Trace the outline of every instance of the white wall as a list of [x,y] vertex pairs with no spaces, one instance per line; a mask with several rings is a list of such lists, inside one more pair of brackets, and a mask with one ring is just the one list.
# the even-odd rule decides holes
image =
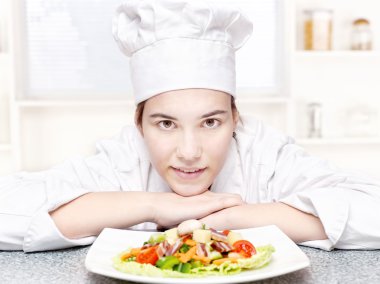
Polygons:
[[38,170],[43,169],[62,161],[67,158],[74,155],[89,155],[95,152],[95,142],[101,139],[111,138],[119,133],[124,125],[133,123],[134,107],[124,105],[119,106],[115,105],[95,106],[70,106],[66,107],[60,106],[47,107],[25,108],[22,112],[20,118],[21,123],[22,159],[23,168],[27,170]]

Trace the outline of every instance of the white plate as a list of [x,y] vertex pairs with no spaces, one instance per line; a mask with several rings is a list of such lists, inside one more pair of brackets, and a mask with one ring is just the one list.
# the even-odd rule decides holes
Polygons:
[[308,258],[297,245],[284,234],[280,229],[275,226],[266,226],[264,227],[240,230],[235,230],[242,233],[243,237],[251,242],[256,246],[271,244],[275,247],[276,251],[273,255],[270,263],[265,267],[260,269],[247,271],[234,275],[222,276],[211,276],[200,278],[165,278],[134,275],[121,272],[113,268],[112,258],[122,251],[130,247],[138,247],[142,245],[144,241],[148,240],[152,232],[111,229],[107,228],[103,230],[88,252],[85,263],[87,269],[91,272],[119,279],[137,282],[148,283],[174,283],[178,284],[191,283],[237,283],[254,281],[274,277],[295,271],[309,266],[310,262]]

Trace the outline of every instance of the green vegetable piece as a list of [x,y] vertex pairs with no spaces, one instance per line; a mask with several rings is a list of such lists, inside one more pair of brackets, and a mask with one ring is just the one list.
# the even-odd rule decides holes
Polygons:
[[217,251],[211,251],[208,257],[212,260],[214,260],[219,259],[223,257],[221,253]]
[[181,271],[183,264],[184,263],[181,263],[174,265],[173,268],[174,271],[181,272]]
[[180,263],[179,259],[173,256],[167,256],[162,258],[161,258],[156,262],[156,266],[159,268],[163,269],[167,269],[172,270],[174,265],[178,264]]
[[164,241],[166,239],[165,234],[161,233],[157,233],[152,235],[151,236],[148,241],[149,244],[153,244],[160,243]]
[[191,268],[192,268],[190,263],[183,263],[181,268],[181,272],[184,273],[189,273],[191,272]]
[[197,261],[192,261],[191,264],[191,268],[196,268],[204,266],[200,260],[195,260]]
[[128,258],[124,261],[130,262],[131,261],[135,261],[136,259],[136,257],[134,256],[132,256]]
[[162,264],[163,265],[165,258],[162,258],[158,259],[155,265],[156,267],[161,268]]
[[182,273],[190,273],[192,268],[192,265],[189,263],[180,263],[173,266],[173,271],[181,272]]
[[184,244],[180,247],[179,252],[184,253],[186,253],[190,248],[190,246],[186,244]]

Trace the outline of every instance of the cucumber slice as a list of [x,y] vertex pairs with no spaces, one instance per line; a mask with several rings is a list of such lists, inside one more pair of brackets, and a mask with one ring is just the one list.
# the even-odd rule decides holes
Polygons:
[[202,262],[199,260],[194,260],[196,261],[192,260],[190,264],[191,264],[191,268],[195,268],[204,266]]
[[168,256],[161,258],[156,262],[156,266],[159,268],[163,269],[167,269],[172,270],[174,266],[180,263],[179,259],[173,256]]
[[151,236],[148,241],[148,243],[153,244],[159,243],[164,241],[166,238],[165,234],[161,233],[157,233],[152,235]]
[[211,251],[208,256],[211,260],[213,260],[223,258],[222,254],[220,252],[216,251]]
[[181,272],[184,273],[189,273],[191,272],[191,268],[192,268],[190,263],[183,263],[181,268]]

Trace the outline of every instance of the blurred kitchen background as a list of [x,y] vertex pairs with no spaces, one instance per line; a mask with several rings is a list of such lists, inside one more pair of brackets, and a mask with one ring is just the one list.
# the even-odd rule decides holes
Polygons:
[[[237,54],[238,105],[242,114],[251,114],[292,136],[311,153],[330,160],[338,166],[349,170],[360,171],[380,179],[380,0],[222,0],[227,3],[239,6],[252,20],[254,27],[253,37]],[[128,59],[119,52],[111,34],[111,21],[114,10],[123,0],[0,0],[0,175],[22,170],[34,171],[45,169],[76,155],[90,155],[95,152],[95,142],[118,134],[124,125],[133,123],[134,106],[129,75]]]

